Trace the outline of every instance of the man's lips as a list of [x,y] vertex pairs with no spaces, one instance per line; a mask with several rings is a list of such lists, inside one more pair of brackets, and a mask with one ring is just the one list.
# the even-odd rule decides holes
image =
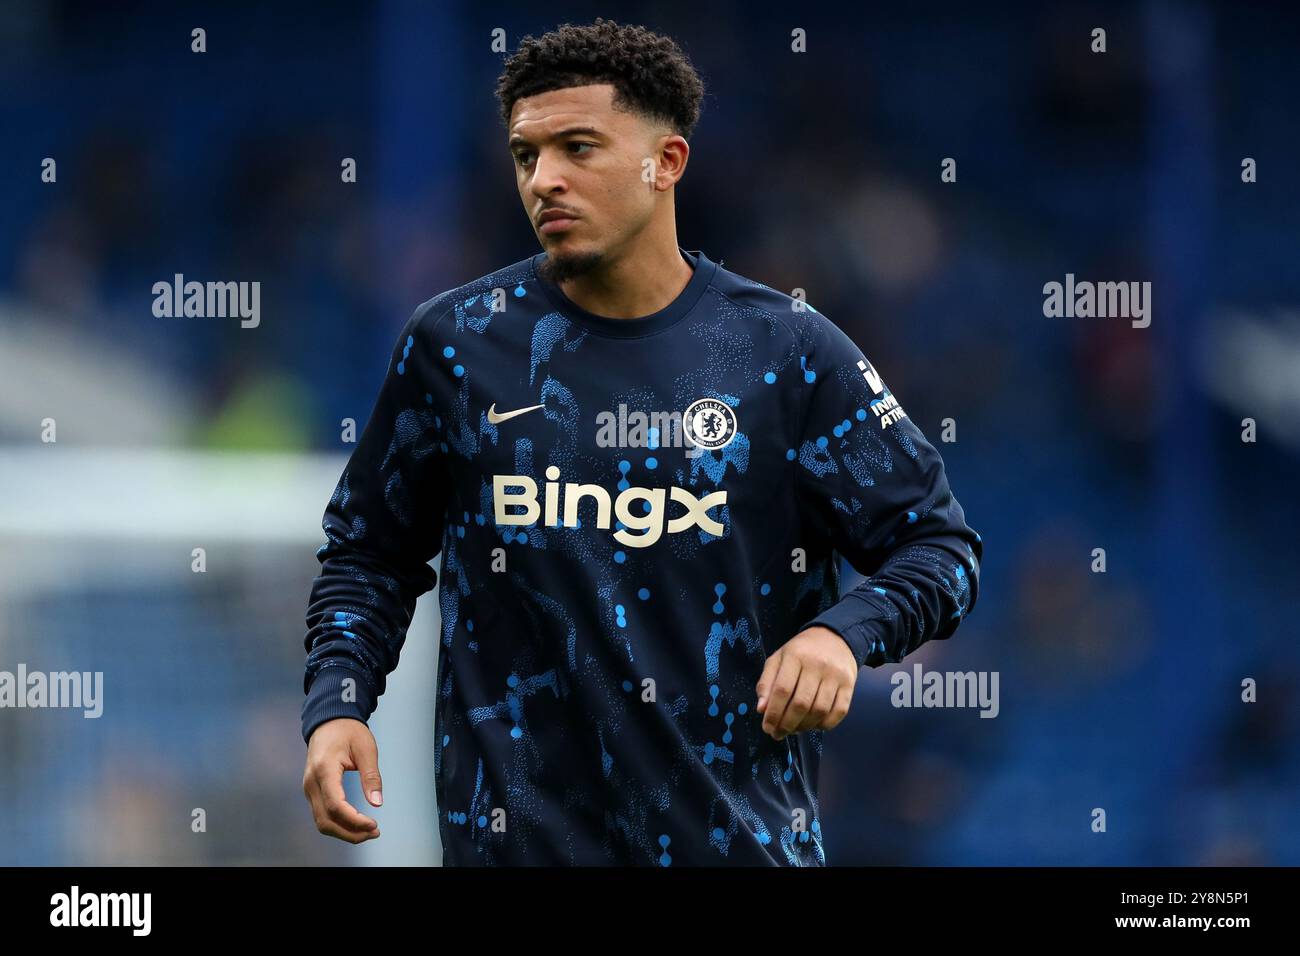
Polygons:
[[564,231],[570,228],[578,219],[566,216],[553,216],[553,217],[543,220],[539,228],[542,233],[549,234]]
[[549,233],[562,231],[568,228],[576,221],[577,217],[565,210],[557,208],[552,208],[542,212],[538,218],[540,232]]

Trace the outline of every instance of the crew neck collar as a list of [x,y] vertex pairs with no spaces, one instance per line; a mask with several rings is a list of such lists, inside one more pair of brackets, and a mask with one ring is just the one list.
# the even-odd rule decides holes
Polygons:
[[699,250],[688,251],[678,246],[680,254],[693,269],[693,275],[679,295],[663,309],[645,316],[633,318],[613,318],[594,314],[580,307],[569,298],[556,283],[542,277],[537,270],[537,266],[545,256],[545,252],[534,255],[529,262],[532,275],[560,312],[576,323],[598,334],[616,337],[633,338],[650,335],[668,328],[687,315],[695,306],[713,279],[717,266]]

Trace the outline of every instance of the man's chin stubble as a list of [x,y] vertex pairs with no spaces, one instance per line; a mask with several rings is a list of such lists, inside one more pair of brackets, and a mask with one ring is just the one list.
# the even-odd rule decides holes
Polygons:
[[558,258],[549,251],[538,267],[539,276],[556,284],[559,284],[590,272],[602,263],[603,254],[599,252],[586,252],[563,255]]

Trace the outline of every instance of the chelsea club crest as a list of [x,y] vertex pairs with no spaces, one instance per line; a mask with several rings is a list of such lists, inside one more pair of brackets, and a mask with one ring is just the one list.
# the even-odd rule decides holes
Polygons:
[[683,427],[686,438],[694,445],[707,450],[716,450],[727,446],[734,438],[738,430],[737,417],[730,405],[716,399],[706,398],[693,402],[682,415]]

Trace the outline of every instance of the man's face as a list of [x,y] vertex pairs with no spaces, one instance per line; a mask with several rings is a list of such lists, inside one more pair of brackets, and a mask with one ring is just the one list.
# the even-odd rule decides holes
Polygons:
[[[548,259],[547,269],[556,282],[587,271],[621,248],[645,227],[654,213],[656,192],[642,177],[648,159],[656,163],[661,139],[672,133],[633,114],[613,109],[614,86],[597,84],[547,92],[519,99],[513,107],[509,127],[509,146],[514,158],[517,183],[523,204]],[[548,223],[544,219],[563,213],[563,217]]]

